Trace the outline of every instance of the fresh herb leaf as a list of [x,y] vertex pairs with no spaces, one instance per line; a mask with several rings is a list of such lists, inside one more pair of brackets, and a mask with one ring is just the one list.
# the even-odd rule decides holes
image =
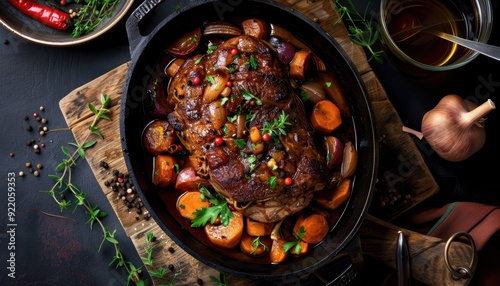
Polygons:
[[304,101],[304,102],[309,100],[311,96],[307,92],[303,91],[301,91],[300,94],[302,101]]
[[75,2],[83,5],[77,10],[76,15],[73,19],[73,23],[74,27],[71,34],[72,37],[75,38],[88,34],[95,30],[104,20],[111,17],[115,9],[119,5],[120,0],[106,0],[102,1],[96,0],[75,0]]
[[374,60],[380,63],[384,62],[382,56],[383,52],[382,50],[376,51],[373,47],[379,37],[379,33],[377,27],[372,24],[373,15],[368,17],[368,12],[369,2],[367,3],[365,11],[361,14],[351,0],[347,0],[349,6],[345,6],[340,3],[340,0],[336,0],[336,10],[340,16],[339,20],[334,24],[338,23],[343,19],[349,22],[348,29],[350,38],[352,42],[366,49],[370,54],[368,61]]
[[280,114],[279,118],[274,118],[273,123],[265,122],[261,130],[263,134],[268,133],[272,136],[277,137],[281,135],[286,135],[286,129],[285,131],[286,126],[292,125],[291,124],[291,123],[287,121],[289,116],[283,110]]
[[244,149],[246,146],[246,141],[243,139],[234,139],[233,142],[239,147],[237,148]]
[[269,185],[271,189],[274,189],[276,186],[276,181],[277,177],[276,176],[272,176],[268,178]]
[[216,284],[216,286],[227,286],[226,282],[226,278],[224,273],[220,272],[219,275],[219,279],[218,279],[213,276],[209,275],[210,280]]
[[213,84],[211,85],[215,84],[215,80],[214,76],[206,76],[205,79],[207,81],[211,83],[209,84]]
[[269,248],[263,243],[261,242],[260,237],[256,237],[252,242],[252,250],[251,255],[256,255],[258,250],[259,246],[263,246],[264,250],[267,251],[268,251]]
[[246,100],[250,100],[254,99],[257,105],[262,105],[262,101],[257,97],[249,91],[245,90],[240,90],[240,92],[244,98]]
[[202,186],[198,184],[201,195],[202,200],[208,197],[211,206],[207,208],[202,208],[194,212],[195,217],[192,221],[191,226],[194,227],[200,227],[205,226],[209,221],[212,225],[219,216],[221,221],[224,226],[228,225],[231,218],[234,216],[228,206],[226,199],[219,194],[213,195],[210,192],[207,188]]
[[298,234],[294,233],[293,234],[296,239],[296,241],[287,242],[283,244],[283,248],[284,252],[287,252],[293,248],[294,248],[294,253],[296,254],[300,254],[301,248],[300,242],[301,240],[305,235],[305,230],[303,226],[301,226]]

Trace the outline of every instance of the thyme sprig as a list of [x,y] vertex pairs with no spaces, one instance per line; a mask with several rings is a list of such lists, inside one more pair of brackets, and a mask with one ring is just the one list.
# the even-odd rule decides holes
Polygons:
[[[163,267],[156,267],[154,263],[153,253],[157,246],[156,238],[150,230],[146,235],[146,242],[144,248],[146,253],[146,257],[141,257],[143,264],[151,268],[148,271],[151,276],[161,279],[166,279],[167,273],[167,268]],[[180,274],[175,272],[172,279],[165,284],[160,284],[157,286],[173,286],[174,281]],[[146,280],[144,285],[148,285],[147,284]]]
[[96,28],[107,18],[111,17],[113,12],[117,6],[120,0],[75,0],[76,3],[82,3],[83,6],[77,10],[76,15],[73,19],[73,23],[74,27],[72,31],[72,37],[76,38],[92,32]]
[[348,6],[344,6],[339,1],[341,0],[336,0],[336,10],[341,17],[334,23],[337,24],[343,19],[347,20],[350,24],[348,25],[349,35],[352,42],[365,48],[370,54],[368,61],[374,60],[380,63],[384,62],[382,57],[383,51],[381,50],[377,51],[372,47],[377,41],[379,37],[378,29],[372,24],[373,16],[368,16],[368,12],[369,2],[367,3],[366,8],[362,14],[358,11],[352,1],[348,0]]
[[92,134],[103,139],[103,137],[96,126],[101,119],[111,120],[107,114],[110,110],[106,109],[110,102],[110,98],[103,94],[100,98],[101,107],[97,108],[91,104],[87,105],[95,115],[94,119],[89,127],[89,131],[85,137],[82,144],[72,143],[68,144],[76,148],[73,152],[69,151],[68,147],[64,146],[60,147],[65,157],[62,161],[54,170],[61,175],[50,175],[48,176],[56,182],[49,191],[47,191],[60,208],[61,212],[65,210],[71,206],[72,202],[67,199],[67,194],[74,196],[75,209],[80,206],[84,208],[88,218],[87,222],[92,230],[95,223],[100,226],[103,236],[98,252],[100,251],[105,242],[112,244],[115,251],[113,258],[109,265],[115,264],[117,269],[119,267],[124,267],[128,273],[127,286],[131,281],[139,285],[143,282],[139,277],[141,269],[134,266],[132,262],[126,260],[122,252],[119,247],[119,242],[115,237],[116,230],[110,231],[108,227],[104,225],[102,219],[106,217],[107,213],[99,209],[99,206],[94,205],[87,199],[87,195],[72,182],[73,175],[72,171],[79,159],[85,159],[85,154],[86,150],[94,146],[98,142],[95,140],[89,140]]
[[292,125],[291,123],[287,121],[289,116],[289,115],[282,111],[279,116],[279,118],[274,118],[273,122],[272,123],[268,122],[265,122],[261,130],[263,134],[268,133],[272,136],[278,137],[281,135],[286,135],[286,129],[285,131],[286,126]]
[[210,275],[209,277],[211,281],[215,283],[215,285],[220,286],[227,286],[226,282],[226,278],[225,273],[219,272],[219,278],[217,278],[213,276]]

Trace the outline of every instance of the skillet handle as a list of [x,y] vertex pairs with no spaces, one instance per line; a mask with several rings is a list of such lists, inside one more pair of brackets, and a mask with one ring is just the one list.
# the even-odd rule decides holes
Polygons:
[[144,40],[148,38],[148,35],[142,35],[140,29],[139,25],[142,20],[152,13],[153,10],[163,2],[167,3],[164,8],[170,13],[175,12],[181,2],[190,2],[188,1],[175,1],[153,0],[144,0],[130,15],[126,22],[126,27],[127,35],[129,43],[130,50],[130,54],[133,55],[135,50],[140,44]]

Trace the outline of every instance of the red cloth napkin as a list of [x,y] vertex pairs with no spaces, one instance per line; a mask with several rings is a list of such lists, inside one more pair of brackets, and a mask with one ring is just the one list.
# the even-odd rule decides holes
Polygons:
[[500,286],[500,247],[498,234],[500,233],[500,207],[478,203],[470,202],[454,202],[439,208],[422,208],[418,210],[410,216],[410,223],[415,226],[415,231],[432,236],[441,238],[447,240],[454,234],[458,232],[468,232],[474,240],[478,254],[478,264],[474,276],[470,285],[493,286]]
[[[427,232],[427,235],[441,238],[446,240],[457,232],[467,232],[473,237],[478,251],[482,249],[493,235],[500,230],[500,207],[477,203],[469,202],[455,202],[444,206],[440,208],[430,208],[419,210],[411,216],[411,223],[418,226],[428,225],[429,222],[436,222]],[[425,227],[418,231],[422,233]]]

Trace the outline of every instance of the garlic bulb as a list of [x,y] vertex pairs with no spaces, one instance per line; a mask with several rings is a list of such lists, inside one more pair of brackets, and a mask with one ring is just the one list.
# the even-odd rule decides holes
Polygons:
[[489,99],[479,106],[467,100],[463,99],[457,95],[452,94],[443,97],[435,107],[424,115],[421,125],[421,130],[424,137],[437,154],[446,160],[453,162],[463,161],[481,149],[485,143],[486,137],[484,126],[484,116],[495,108],[495,104]]

